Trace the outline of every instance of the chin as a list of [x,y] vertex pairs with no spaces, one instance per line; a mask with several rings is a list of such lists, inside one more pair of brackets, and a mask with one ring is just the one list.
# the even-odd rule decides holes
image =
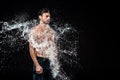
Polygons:
[[49,24],[51,22],[46,22],[46,24]]

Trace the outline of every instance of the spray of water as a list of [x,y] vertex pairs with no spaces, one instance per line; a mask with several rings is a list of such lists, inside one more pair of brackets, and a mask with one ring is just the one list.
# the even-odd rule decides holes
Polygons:
[[[51,26],[47,26],[55,33],[55,37],[56,41],[55,42],[47,41],[47,40],[39,44],[36,39],[32,37],[34,36],[31,36],[29,32],[30,32],[33,26],[37,25],[37,20],[33,19],[33,20],[22,22],[14,20],[13,20],[9,22],[5,22],[1,21],[0,24],[2,28],[1,27],[0,33],[0,37],[2,40],[0,42],[1,48],[0,46],[0,51],[3,53],[7,53],[8,56],[10,52],[10,51],[14,52],[15,50],[11,50],[12,49],[17,46],[19,47],[16,50],[18,50],[18,52],[20,48],[19,48],[20,45],[24,47],[25,44],[31,40],[31,42],[32,42],[34,49],[35,47],[38,52],[40,47],[45,48],[45,46],[49,46],[46,51],[43,49],[46,54],[50,54],[48,56],[50,60],[50,63],[52,70],[53,77],[57,79],[55,80],[70,80],[70,77],[66,72],[62,66],[67,65],[72,66],[70,67],[75,67],[79,65],[78,62],[79,62],[79,58],[77,56],[77,51],[79,42],[78,39],[79,38],[78,35],[77,30],[74,29],[70,24],[64,23],[59,23],[59,24],[54,22]],[[0,63],[1,65],[4,63],[4,59],[6,58],[1,58]],[[2,70],[3,67],[4,69],[4,66],[1,66],[0,68]],[[25,40],[25,42],[21,42],[20,40]],[[5,45],[9,45],[7,46],[8,48],[6,49],[5,49],[6,47]],[[7,49],[11,49],[9,50]]]

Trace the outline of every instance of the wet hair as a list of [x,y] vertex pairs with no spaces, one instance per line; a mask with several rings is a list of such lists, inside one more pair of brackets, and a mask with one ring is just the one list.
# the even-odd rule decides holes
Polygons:
[[43,13],[50,13],[49,9],[45,8],[41,9],[38,13],[38,17],[39,16],[41,15],[42,17]]

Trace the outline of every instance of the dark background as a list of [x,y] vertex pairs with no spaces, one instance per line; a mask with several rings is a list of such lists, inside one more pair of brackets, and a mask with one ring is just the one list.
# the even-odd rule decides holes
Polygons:
[[[52,16],[53,18],[58,17],[60,21],[60,22],[64,21],[74,25],[74,28],[78,30],[79,34],[79,44],[80,48],[78,52],[80,60],[80,64],[82,65],[82,68],[77,69],[73,70],[73,80],[89,80],[87,79],[96,80],[102,80],[110,78],[112,78],[111,74],[112,70],[112,61],[111,57],[112,55],[110,49],[112,50],[112,47],[110,47],[110,44],[112,36],[110,32],[110,28],[108,28],[108,23],[107,19],[109,19],[109,6],[107,3],[103,2],[87,2],[83,4],[81,2],[75,1],[67,1],[47,0],[43,0],[39,1],[35,0],[15,0],[17,1],[9,0],[10,1],[5,0],[2,2],[0,2],[0,21],[7,21],[13,19],[13,18],[16,14],[26,12],[30,15],[28,19],[37,18],[37,13],[40,9],[45,7],[50,9],[53,13]],[[23,80],[27,79],[32,80],[32,62],[28,52],[29,50],[27,44],[25,48],[10,58],[13,60],[16,60],[17,64],[13,64],[13,62],[6,62],[6,65],[10,65],[12,69],[8,70],[2,70],[0,76],[1,80],[5,80],[12,79],[16,80],[20,79]],[[24,55],[22,54],[19,53],[24,53]]]

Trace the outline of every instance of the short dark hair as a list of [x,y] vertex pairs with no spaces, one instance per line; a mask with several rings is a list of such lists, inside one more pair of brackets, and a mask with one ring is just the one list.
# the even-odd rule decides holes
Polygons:
[[50,13],[49,9],[48,8],[44,8],[42,9],[38,12],[38,16],[41,15],[42,17],[43,13]]

